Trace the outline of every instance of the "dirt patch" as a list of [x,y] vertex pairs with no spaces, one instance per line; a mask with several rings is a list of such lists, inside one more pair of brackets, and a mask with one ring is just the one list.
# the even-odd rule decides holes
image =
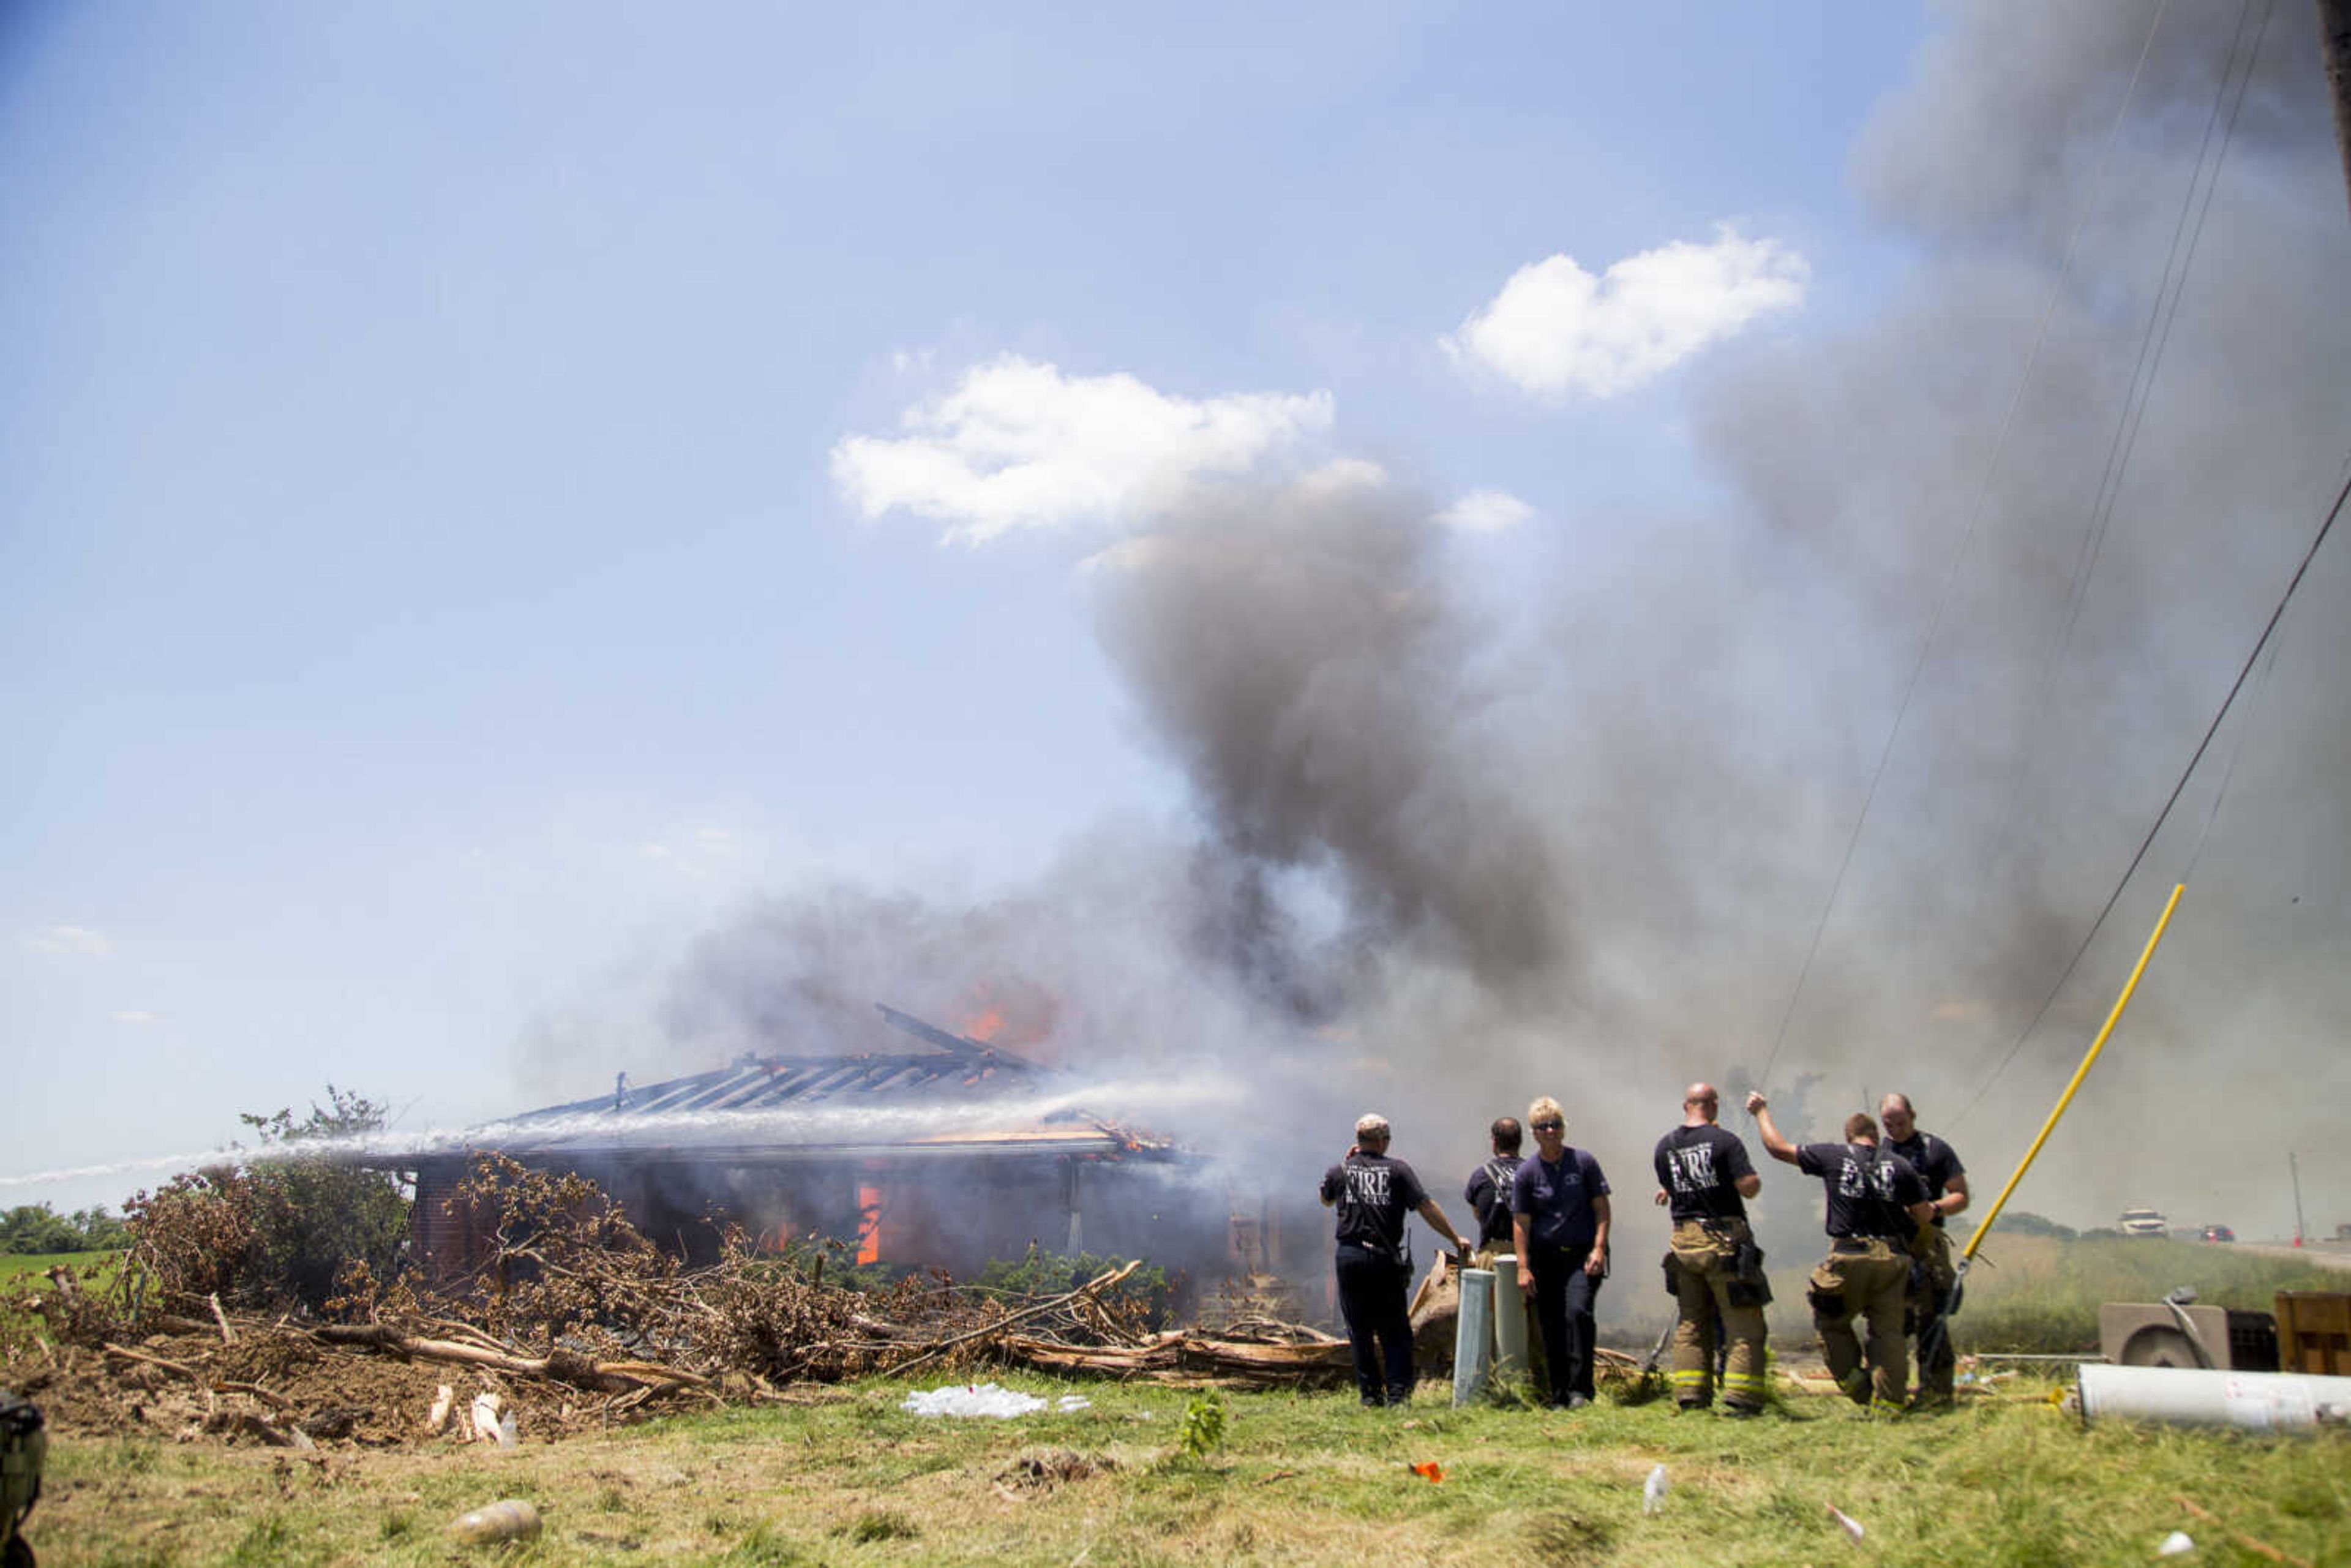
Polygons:
[[[295,1430],[317,1447],[375,1448],[465,1441],[464,1414],[476,1393],[494,1393],[514,1415],[521,1441],[543,1441],[610,1427],[605,1400],[565,1386],[319,1344],[298,1330],[243,1333],[235,1344],[201,1333],[152,1335],[125,1347],[154,1360],[141,1361],[77,1346],[59,1346],[10,1368],[6,1377],[38,1406],[51,1432],[71,1436],[148,1436],[182,1442],[205,1436],[235,1445],[287,1446]],[[428,1416],[444,1385],[452,1389],[453,1418],[436,1435]]]
[[1108,1458],[1090,1456],[1068,1449],[1044,1449],[1020,1455],[993,1478],[999,1491],[1013,1495],[1043,1495],[1064,1484],[1085,1480],[1118,1469],[1116,1461]]

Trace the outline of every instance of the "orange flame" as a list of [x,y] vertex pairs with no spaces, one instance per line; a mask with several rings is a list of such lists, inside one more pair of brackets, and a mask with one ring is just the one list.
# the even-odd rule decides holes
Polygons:
[[881,1257],[883,1192],[880,1186],[861,1185],[858,1190],[858,1249],[855,1260],[860,1265],[877,1263]]

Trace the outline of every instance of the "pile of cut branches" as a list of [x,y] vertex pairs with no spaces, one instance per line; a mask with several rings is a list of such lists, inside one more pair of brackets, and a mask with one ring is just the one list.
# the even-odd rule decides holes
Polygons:
[[940,1273],[862,1291],[824,1281],[824,1255],[760,1253],[739,1229],[726,1229],[716,1261],[692,1267],[650,1242],[592,1181],[483,1155],[450,1200],[488,1246],[478,1268],[432,1287],[407,1274],[385,1281],[366,1259],[350,1260],[317,1311],[291,1290],[276,1298],[249,1270],[231,1281],[207,1267],[204,1252],[224,1247],[219,1204],[167,1202],[141,1208],[130,1262],[101,1288],[67,1271],[0,1313],[0,1373],[33,1388],[74,1383],[87,1424],[164,1426],[300,1447],[312,1428],[375,1443],[481,1429],[449,1416],[455,1385],[472,1382],[512,1408],[530,1406],[534,1435],[624,1418],[653,1402],[677,1398],[723,1403],[784,1398],[787,1385],[999,1360],[1049,1370],[1194,1382],[1329,1381],[1345,1369],[1344,1345],[1315,1332],[1268,1322],[1236,1326],[1221,1339],[1155,1331],[1136,1261],[1119,1262],[1050,1292],[957,1283]]

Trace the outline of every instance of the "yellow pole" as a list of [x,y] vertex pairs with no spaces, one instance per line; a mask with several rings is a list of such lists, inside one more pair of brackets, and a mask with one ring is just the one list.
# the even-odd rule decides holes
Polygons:
[[1962,1254],[1962,1266],[1972,1260],[1974,1253],[2050,1135],[2096,1060],[2127,1005],[2184,892],[2184,884],[2177,884],[2141,955],[2103,1026],[2035,1140],[1981,1222],[1977,1227]]

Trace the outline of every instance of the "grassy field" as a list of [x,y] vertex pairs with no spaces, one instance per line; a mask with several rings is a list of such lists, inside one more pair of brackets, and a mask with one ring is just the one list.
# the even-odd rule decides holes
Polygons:
[[[1997,1234],[1986,1242],[1967,1281],[1965,1303],[1954,1324],[1954,1343],[1962,1354],[1981,1351],[2068,1353],[2096,1350],[2098,1306],[2105,1301],[2157,1301],[2176,1286],[2192,1285],[2208,1305],[2269,1310],[2278,1290],[2351,1291],[2351,1271],[2306,1260],[2199,1242],[2136,1239],[2059,1239],[2053,1237]],[[1767,1314],[1774,1344],[1793,1347],[1816,1343],[1805,1298],[1807,1277],[1818,1253],[1771,1260],[1774,1301]],[[1632,1294],[1614,1323],[1620,1342],[1643,1347],[1672,1319],[1672,1304],[1644,1273],[1631,1276]]]
[[52,1254],[0,1254],[0,1291],[20,1283],[22,1276],[31,1276],[34,1283],[51,1267],[62,1265],[78,1270],[115,1259],[120,1255],[112,1251]]
[[[1349,1395],[1230,1395],[1225,1442],[1197,1461],[1176,1453],[1188,1396],[1178,1390],[1012,1377],[1007,1381],[1039,1395],[1084,1394],[1092,1407],[1008,1421],[920,1419],[896,1408],[908,1385],[881,1382],[810,1394],[810,1405],[693,1416],[559,1444],[291,1454],[136,1438],[58,1441],[31,1538],[44,1564],[441,1564],[464,1559],[443,1531],[461,1512],[505,1496],[531,1500],[548,1521],[540,1542],[497,1555],[506,1563],[1092,1563],[1330,1562],[1758,1564],[1840,1561],[1854,1550],[1827,1511],[1834,1504],[1866,1527],[1863,1554],[1973,1563],[2145,1563],[2168,1531],[2187,1528],[2205,1562],[2255,1561],[2179,1506],[2184,1493],[2240,1531],[2311,1563],[2351,1563],[2351,1437],[2338,1431],[2294,1440],[2107,1427],[2087,1429],[2030,1392],[1980,1397],[1949,1416],[1873,1422],[1842,1401],[1796,1396],[1785,1411],[1749,1423],[1674,1414],[1666,1403],[1568,1413],[1446,1408],[1437,1392],[1409,1412],[1361,1411]],[[1662,1463],[1670,1487],[1659,1514],[1644,1516],[1643,1480]],[[1440,1466],[1434,1483],[1408,1467]]]
[[2241,1251],[2227,1245],[2164,1239],[2106,1239],[2064,1241],[2045,1237],[2000,1237],[1988,1239],[1968,1281],[1966,1303],[1955,1322],[1955,1343],[1961,1349],[2064,1352],[2095,1347],[2098,1306],[2105,1301],[2157,1302],[2175,1286],[2194,1286],[2202,1303],[2225,1307],[2270,1309],[2278,1290],[2351,1291],[2351,1275],[2318,1263]]

